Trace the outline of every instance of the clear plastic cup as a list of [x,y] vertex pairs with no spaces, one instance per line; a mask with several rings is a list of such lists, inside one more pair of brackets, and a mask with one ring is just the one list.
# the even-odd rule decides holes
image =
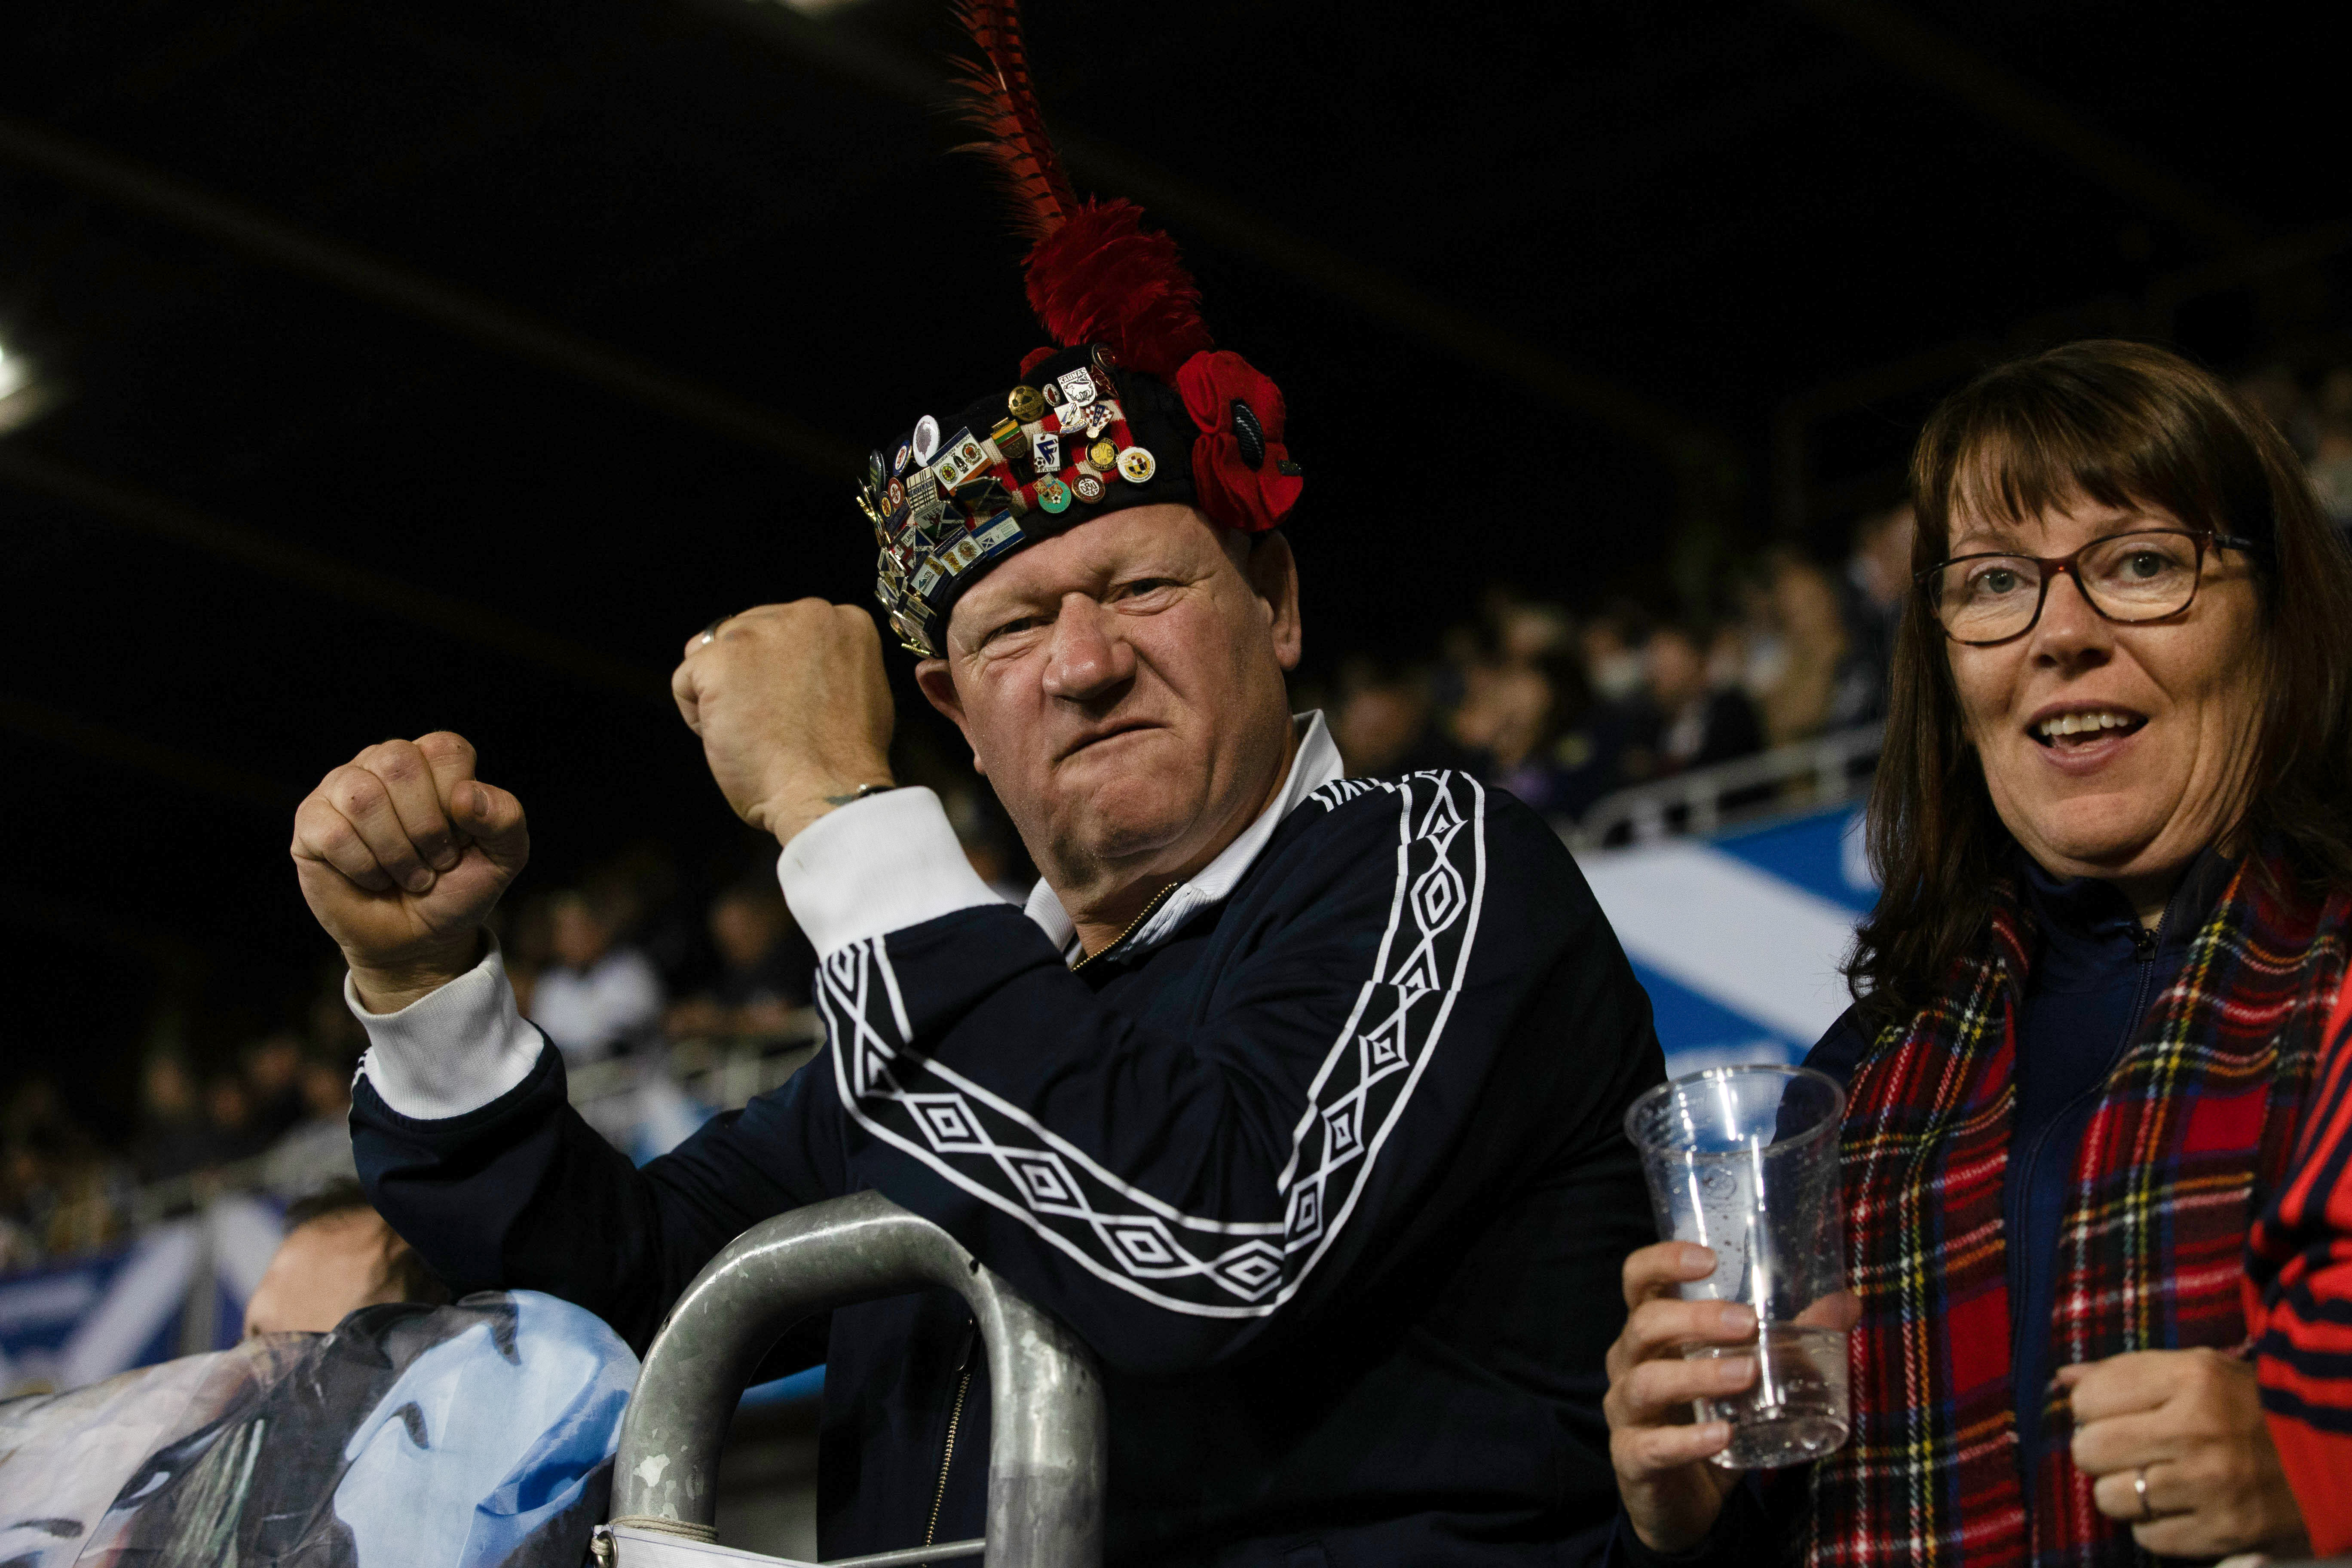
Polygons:
[[1838,1084],[1823,1073],[1799,1068],[1747,1066],[1710,1068],[1655,1088],[1636,1100],[1626,1115],[1626,1131],[1641,1153],[1660,1237],[1707,1246],[1717,1260],[1713,1274],[1678,1288],[1683,1300],[1741,1300],[1756,1310],[1760,1335],[1749,1344],[1687,1346],[1690,1360],[1754,1354],[1759,1370],[1753,1386],[1731,1397],[1697,1401],[1697,1419],[1730,1422],[1732,1442],[1713,1462],[1728,1468],[1774,1468],[1813,1460],[1844,1443],[1851,1425],[1845,1337],[1832,1299],[1844,1289],[1838,1132],[1845,1099]]

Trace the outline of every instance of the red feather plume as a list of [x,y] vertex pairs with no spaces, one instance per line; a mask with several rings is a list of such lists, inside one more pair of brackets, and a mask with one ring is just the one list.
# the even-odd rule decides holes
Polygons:
[[953,14],[982,53],[980,61],[956,61],[959,116],[982,137],[958,149],[979,153],[992,164],[1012,205],[1016,229],[1034,245],[1047,239],[1080,205],[1044,127],[1030,79],[1020,26],[1018,0],[958,0]]
[[954,12],[983,58],[959,63],[960,115],[983,137],[965,147],[991,162],[1011,203],[1016,228],[1032,246],[1025,260],[1028,299],[1050,336],[1064,349],[1090,342],[1108,343],[1119,363],[1166,378],[1192,355],[1213,346],[1201,313],[1198,288],[1167,235],[1141,228],[1141,209],[1124,200],[1079,202],[1043,126],[1021,37],[1018,0],[958,0]]

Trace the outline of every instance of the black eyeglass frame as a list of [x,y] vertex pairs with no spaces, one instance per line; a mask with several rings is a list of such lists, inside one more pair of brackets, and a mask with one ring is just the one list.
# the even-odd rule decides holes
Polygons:
[[[2228,548],[2251,552],[2260,548],[2256,542],[2238,536],[2185,528],[2135,529],[2094,539],[2063,557],[2042,558],[2009,551],[1979,552],[1948,558],[1913,575],[1927,609],[1948,640],[1966,647],[1998,647],[2030,634],[2038,624],[2053,581],[2062,574],[2073,579],[2084,603],[2102,618],[2117,625],[2147,625],[2185,613],[2193,604],[2203,579],[2202,563],[2206,552]],[[2120,539],[2147,535],[2190,538],[2198,543],[2197,572],[2187,600],[2162,614],[2134,618],[2115,615],[2104,608],[2074,569],[2080,555]],[[2036,604],[2030,618],[2018,631],[1998,638],[1974,640],[1958,637],[1937,612],[1930,580],[1948,568],[1972,560],[2002,559],[2030,563],[2041,572]]]

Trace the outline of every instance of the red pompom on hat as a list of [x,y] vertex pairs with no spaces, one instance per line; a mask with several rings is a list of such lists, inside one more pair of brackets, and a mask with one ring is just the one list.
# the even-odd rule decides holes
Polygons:
[[1192,356],[1212,349],[1212,339],[1201,316],[1199,290],[1169,236],[1141,229],[1142,209],[1125,200],[1085,202],[1056,230],[1035,244],[1026,260],[1026,296],[1046,331],[1063,347],[1098,342],[1109,345],[1119,365],[1168,379]]

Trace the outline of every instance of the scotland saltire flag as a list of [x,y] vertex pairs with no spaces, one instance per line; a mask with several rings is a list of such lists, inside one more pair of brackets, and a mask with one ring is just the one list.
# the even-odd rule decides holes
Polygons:
[[1578,860],[1651,998],[1669,1077],[1734,1062],[1799,1061],[1850,1004],[1839,967],[1852,942],[1853,927],[1875,901],[1878,890],[1863,847],[1861,808],[1846,806],[1711,839],[1678,838],[1623,848],[1581,851]]

